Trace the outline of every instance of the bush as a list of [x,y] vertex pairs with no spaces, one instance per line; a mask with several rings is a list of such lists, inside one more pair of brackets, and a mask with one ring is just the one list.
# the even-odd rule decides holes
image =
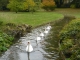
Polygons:
[[53,11],[55,9],[55,5],[56,6],[54,1],[52,0],[43,0],[42,4],[42,8],[46,10],[46,11],[50,11],[48,10]]
[[[69,57],[71,60],[75,60],[75,59],[77,60],[77,59],[80,59],[80,57],[77,57],[77,56],[80,56],[80,54],[78,54],[80,52],[80,49],[79,49],[80,48],[80,43],[79,42],[80,42],[80,19],[75,19],[75,20],[73,20],[70,23],[63,27],[62,31],[60,32],[60,42],[62,43],[60,44],[61,46],[60,46],[61,50],[63,50],[64,51],[64,54],[67,51],[67,54],[70,53],[73,55],[69,56]],[[79,52],[76,51],[79,51]],[[73,58],[75,58],[73,59]],[[74,53],[75,52],[75,53]],[[76,52],[77,52],[77,53]],[[66,55],[66,54],[65,54]]]
[[66,25],[60,33],[60,38],[63,40],[67,38],[75,39],[76,37],[76,39],[80,38],[79,35],[80,37],[80,19],[76,19],[78,20],[74,20],[70,22],[70,23]]
[[69,7],[74,8],[75,8],[77,7],[73,4]]
[[12,43],[12,41],[15,39],[11,36],[6,34],[7,33],[0,32],[0,51],[3,52],[7,50],[7,48],[9,48]]

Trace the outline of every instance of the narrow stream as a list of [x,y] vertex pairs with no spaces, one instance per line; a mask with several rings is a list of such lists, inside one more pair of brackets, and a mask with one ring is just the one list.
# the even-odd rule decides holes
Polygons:
[[[59,48],[58,44],[59,40],[59,35],[58,37],[59,32],[65,24],[69,22],[70,19],[65,19],[64,17],[64,19],[58,22],[52,23],[51,25],[52,27],[48,34],[45,34],[45,35],[41,40],[40,42],[39,40],[37,45],[36,40],[37,36],[41,33],[39,32],[44,32],[44,29],[48,26],[46,25],[33,29],[31,33],[26,34],[25,36],[20,38],[17,43],[16,43],[12,46],[3,54],[2,55],[0,58],[0,60],[60,60],[59,55],[58,46]],[[32,46],[33,46],[34,51],[29,54],[26,52],[26,48],[28,40],[29,41],[30,41]]]
[[65,25],[71,21],[71,20],[75,18],[73,17],[65,16],[64,19],[57,21],[56,22],[51,24],[52,28],[53,27],[48,35],[45,40],[45,42],[47,42],[45,45],[45,46],[44,50],[49,54],[45,56],[47,59],[48,60],[64,60],[63,57],[61,57],[59,53],[60,53],[58,47],[59,49],[59,42],[60,38],[59,37],[59,33]]

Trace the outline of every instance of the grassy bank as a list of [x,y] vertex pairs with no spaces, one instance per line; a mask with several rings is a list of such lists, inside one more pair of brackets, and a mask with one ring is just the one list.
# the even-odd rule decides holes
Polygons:
[[80,12],[79,14],[80,10],[80,9],[57,9],[54,11],[60,13],[64,15],[74,16],[77,18],[75,19],[74,19],[68,23],[69,24],[64,25],[63,29],[61,30],[59,34],[60,40],[60,49],[63,53],[64,57],[65,55],[65,60],[80,60]]
[[5,23],[9,23],[22,24],[28,24],[33,26],[34,27],[45,23],[53,21],[59,19],[63,17],[63,15],[58,13],[52,12],[34,12],[33,14],[28,12],[21,12],[17,13],[13,12],[0,12],[0,20],[1,20]]
[[69,24],[65,25],[61,32],[60,33],[60,38],[61,44],[60,48],[64,53],[64,57],[65,55],[66,60],[80,60],[80,56],[79,58],[80,52],[80,19],[74,19],[76,20],[72,20]]
[[55,10],[55,12],[65,15],[75,16],[76,18],[80,18],[80,9],[76,9],[66,8],[59,8]]

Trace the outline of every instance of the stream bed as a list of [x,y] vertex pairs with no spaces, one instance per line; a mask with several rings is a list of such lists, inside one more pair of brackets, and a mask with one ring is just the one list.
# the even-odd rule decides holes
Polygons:
[[[38,27],[34,29],[29,33],[24,36],[25,37],[19,37],[21,38],[17,41],[19,42],[17,42],[13,45],[3,54],[2,55],[1,57],[0,55],[0,60],[61,60],[59,54],[59,48],[58,50],[59,44],[58,46],[59,42],[59,33],[64,25],[68,23],[70,19],[69,18],[65,18],[59,21],[57,21],[54,23],[49,24],[52,26],[51,30],[48,32],[50,33],[44,34],[44,38],[43,36],[40,42],[39,40],[36,44],[36,39],[38,35],[39,37],[41,31],[43,33],[45,29],[48,25],[47,24],[43,26]],[[30,41],[33,48],[33,51],[32,52],[28,54],[26,51],[27,43],[29,41]]]

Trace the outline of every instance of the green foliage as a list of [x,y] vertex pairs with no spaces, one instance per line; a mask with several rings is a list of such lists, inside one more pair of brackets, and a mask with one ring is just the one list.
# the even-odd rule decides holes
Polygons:
[[34,0],[34,1],[36,5],[35,7],[37,11],[38,10],[41,8],[41,1],[43,0]]
[[9,48],[12,43],[12,41],[15,39],[11,36],[6,34],[7,33],[0,32],[0,51],[2,52],[7,50],[7,48]]
[[24,1],[18,0],[9,0],[9,4],[6,6],[12,11],[18,12],[19,10],[23,10],[24,9],[23,2]]
[[35,7],[36,5],[34,1],[32,0],[27,0],[28,7],[29,11],[34,12],[35,11]]
[[7,7],[8,1],[8,0],[0,0],[0,10],[7,10],[6,5]]
[[75,47],[78,48],[74,50],[72,56],[69,58],[72,60],[80,60],[80,48],[78,47],[79,48]]
[[3,21],[0,21],[0,25],[4,24],[3,23]]
[[55,5],[56,6],[54,1],[52,0],[43,0],[42,4],[42,8],[46,10],[46,11],[50,11],[48,10],[53,11],[55,9]]
[[80,35],[79,31],[80,33],[80,27],[79,29],[80,25],[80,19],[77,19],[70,22],[70,23],[66,25],[60,33],[60,36],[63,41],[65,38],[70,38],[75,39],[76,37],[76,39],[80,38],[79,35]]
[[35,6],[35,4],[33,0],[9,0],[9,4],[7,6],[11,11],[15,11],[16,12],[25,10],[29,9],[27,10],[33,10]]
[[72,60],[70,58],[66,58],[66,60]]
[[69,57],[71,60],[79,60],[80,58],[80,42],[79,44],[80,40],[80,19],[76,19],[74,20],[73,20],[68,24],[65,26],[64,27],[62,31],[60,33],[60,40],[61,42],[60,49],[64,51],[64,54],[67,50],[68,52],[67,51],[67,55],[69,51],[72,55]]
[[72,47],[73,43],[74,42],[70,39],[65,39],[67,40],[63,40],[63,41],[60,48],[61,50],[65,50],[71,47]]
[[3,52],[7,50],[7,48],[3,46],[0,46],[0,52]]
[[80,0],[73,0],[72,3],[74,6],[75,4],[75,8],[80,8]]
[[69,7],[74,8],[75,8],[77,7],[73,4]]

